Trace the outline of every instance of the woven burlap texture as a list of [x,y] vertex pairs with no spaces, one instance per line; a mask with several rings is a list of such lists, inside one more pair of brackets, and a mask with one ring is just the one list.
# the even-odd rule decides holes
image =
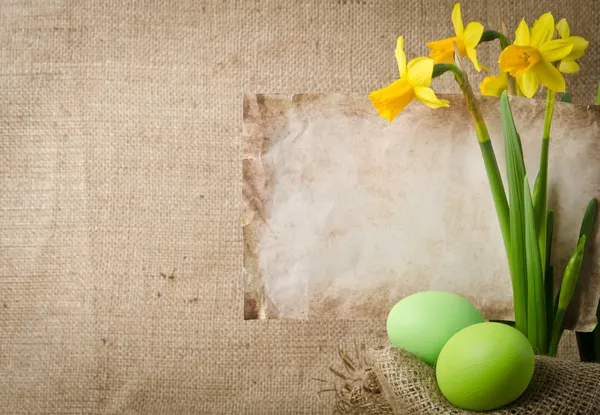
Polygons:
[[[339,412],[348,414],[371,413],[402,415],[464,415],[477,413],[459,409],[453,406],[443,397],[436,383],[435,369],[407,352],[392,346],[368,350],[367,364],[362,370],[362,375],[337,394]],[[490,415],[596,415],[600,409],[600,364],[576,362],[541,356],[537,356],[533,378],[525,393],[516,401],[501,409],[485,412]]]
[[[3,0],[0,9],[0,414],[187,414],[191,413],[232,414],[330,413],[332,400],[319,401],[313,378],[336,359],[337,345],[370,344],[385,335],[384,321],[243,321],[241,204],[241,92],[367,92],[393,81],[398,75],[393,53],[396,36],[403,34],[409,58],[426,53],[424,42],[453,34],[450,18],[453,1],[339,0],[274,1],[180,0]],[[513,29],[523,15],[530,21],[548,10],[572,22],[572,32],[591,40],[590,50],[581,61],[583,71],[567,81],[577,103],[592,103],[598,78],[600,34],[596,28],[600,3],[585,1],[463,1],[463,16],[497,28],[500,15]],[[440,92],[457,92],[449,76],[435,85]],[[494,68],[492,57],[481,50],[481,61]]]

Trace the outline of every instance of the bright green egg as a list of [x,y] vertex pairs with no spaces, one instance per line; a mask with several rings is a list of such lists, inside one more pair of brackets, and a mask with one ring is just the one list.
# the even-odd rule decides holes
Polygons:
[[437,291],[424,291],[406,297],[398,302],[391,310],[387,319],[387,332],[391,343],[415,355],[430,365],[435,365],[441,350],[450,338],[465,327],[484,321],[479,311],[467,300],[455,294]]
[[467,327],[456,334],[446,343],[439,356],[436,368],[437,381],[443,395],[455,406],[465,410],[484,411],[498,409],[514,401],[525,391],[531,380],[534,370],[534,353],[529,341],[521,332],[510,326],[499,323],[486,322]]

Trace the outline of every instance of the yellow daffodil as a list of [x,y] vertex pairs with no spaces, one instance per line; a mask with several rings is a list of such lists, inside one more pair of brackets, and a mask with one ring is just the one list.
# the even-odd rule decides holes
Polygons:
[[437,108],[450,105],[447,100],[441,100],[437,98],[434,92],[429,86],[432,80],[432,75],[434,63],[432,59],[425,57],[416,58],[406,63],[406,58],[403,48],[403,38],[401,35],[397,40],[397,45],[395,53],[396,58],[400,75],[400,79],[381,89],[372,92],[369,96],[373,106],[377,109],[380,116],[391,122],[414,98],[420,101],[430,108]]
[[480,85],[480,90],[482,95],[491,96],[500,96],[503,91],[507,90],[508,86],[508,75],[506,72],[502,72],[497,76],[489,76],[484,78]]
[[589,42],[582,37],[578,36],[570,36],[570,30],[568,22],[563,18],[557,23],[556,28],[560,37],[573,45],[573,48],[567,57],[563,58],[560,62],[558,66],[559,71],[565,73],[574,73],[578,72],[580,68],[578,64],[575,60],[581,58],[581,57],[588,46]]
[[554,29],[554,18],[550,13],[546,13],[535,22],[531,30],[523,18],[516,31],[516,39],[514,43],[503,50],[499,57],[500,71],[509,73],[516,78],[517,84],[524,95],[530,98],[535,94],[540,83],[555,92],[565,92],[565,82],[563,76],[551,63],[567,58],[574,46],[565,39],[552,40]]
[[435,63],[454,63],[454,58],[455,44],[461,57],[467,56],[472,62],[477,71],[481,71],[481,67],[477,59],[477,54],[475,48],[478,44],[482,36],[484,29],[483,24],[476,22],[470,22],[465,28],[461,16],[460,4],[456,3],[452,13],[452,20],[456,36],[441,40],[427,43],[427,45],[431,50],[429,55],[433,58]]

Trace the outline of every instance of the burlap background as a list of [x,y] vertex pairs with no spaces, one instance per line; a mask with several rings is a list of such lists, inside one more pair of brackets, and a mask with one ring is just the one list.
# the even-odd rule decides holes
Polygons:
[[[0,15],[0,413],[62,413],[143,414],[162,413],[327,413],[329,409],[315,397],[316,384],[310,379],[336,360],[336,346],[350,347],[356,342],[372,345],[384,332],[383,321],[243,321],[242,240],[239,224],[241,196],[241,92],[367,92],[397,77],[393,53],[396,35],[405,34],[408,56],[426,53],[424,41],[451,34],[450,13],[453,1],[336,0],[268,1],[1,0]],[[472,1],[463,2],[465,18],[496,26],[501,14],[512,28],[523,14],[530,20],[548,10],[571,20],[572,31],[593,41],[582,63],[584,70],[569,82],[577,103],[592,103],[598,74],[600,34],[597,30],[600,3],[588,1]],[[451,93],[451,80],[439,82],[437,90]]]

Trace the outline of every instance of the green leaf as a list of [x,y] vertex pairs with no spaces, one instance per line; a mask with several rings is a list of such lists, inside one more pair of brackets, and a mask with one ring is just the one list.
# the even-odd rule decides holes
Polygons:
[[[553,306],[554,318],[555,318],[558,308],[558,302],[560,297],[561,291],[561,287],[559,286],[557,294],[556,294],[553,302]],[[552,267],[552,271],[554,274],[554,271]]]
[[600,105],[600,83],[598,86],[596,101],[596,105]]
[[593,231],[595,223],[597,217],[598,203],[596,198],[592,198],[588,204],[586,211],[584,215],[580,229],[579,238],[585,235],[588,239]]
[[544,269],[544,283],[546,295],[546,316],[548,333],[550,334],[556,310],[554,307],[554,275],[553,268],[551,264],[551,260],[552,240],[554,224],[554,210],[549,210],[547,215],[546,238],[546,253],[545,257],[546,265]]
[[549,356],[556,356],[558,349],[558,344],[560,343],[560,339],[562,335],[563,330],[562,329],[562,325],[566,311],[563,309],[558,309],[552,326],[551,337],[548,352]]
[[571,93],[565,92],[562,96],[560,101],[563,102],[567,103],[571,103],[572,102],[572,98],[570,94]]
[[549,138],[543,136],[542,140],[539,171],[534,186],[534,199],[533,197],[535,219],[543,270],[544,272],[547,260],[545,259],[547,251],[546,247],[547,239],[547,187],[548,165],[549,143]]
[[509,266],[512,283],[516,328],[526,336],[528,331],[527,322],[527,290],[525,256],[525,247],[523,203],[523,182],[525,175],[525,170],[520,139],[515,126],[507,94],[503,93],[501,97],[501,118],[503,129],[506,158],[506,166],[508,182],[509,202],[509,221],[510,245]]
[[538,240],[542,262],[542,270],[545,270],[546,263],[545,259],[546,251],[546,244],[547,238],[546,233],[547,195],[548,159],[551,123],[552,119],[556,94],[548,88],[547,93],[544,123],[544,128],[542,138],[540,160],[538,175],[536,179],[534,195],[534,207],[536,228],[538,233]]
[[584,234],[580,239],[576,248],[569,260],[565,269],[558,301],[556,317],[553,325],[549,350],[550,355],[556,355],[563,329],[563,322],[564,316],[572,298],[578,283],[580,271],[583,259],[586,240],[586,236]]
[[552,327],[553,323],[556,313],[558,300],[559,296],[554,297],[554,269],[552,265],[548,265],[546,269],[545,278],[546,306],[546,317],[548,334],[552,332]]
[[527,277],[527,317],[528,337],[531,343],[539,354],[546,354],[548,345],[545,294],[546,296],[543,278],[542,266],[534,215],[533,202],[531,197],[531,193],[527,177],[525,177],[523,186],[524,192],[525,245]]
[[[600,327],[597,326],[592,332],[577,332],[576,336],[580,358],[583,362],[589,362],[598,361],[600,358]],[[579,237],[586,236],[587,240],[591,240],[591,235],[594,229],[597,216],[597,207],[598,203],[596,198],[592,198],[589,203],[583,218],[580,230]],[[600,302],[599,300],[597,311],[597,320],[600,321]]]
[[548,267],[550,264],[552,245],[552,241],[554,225],[554,210],[550,209],[547,214],[546,238],[546,263]]
[[534,211],[536,207],[536,201],[539,199],[540,195],[540,175],[538,171],[534,184],[533,195],[534,207]]

